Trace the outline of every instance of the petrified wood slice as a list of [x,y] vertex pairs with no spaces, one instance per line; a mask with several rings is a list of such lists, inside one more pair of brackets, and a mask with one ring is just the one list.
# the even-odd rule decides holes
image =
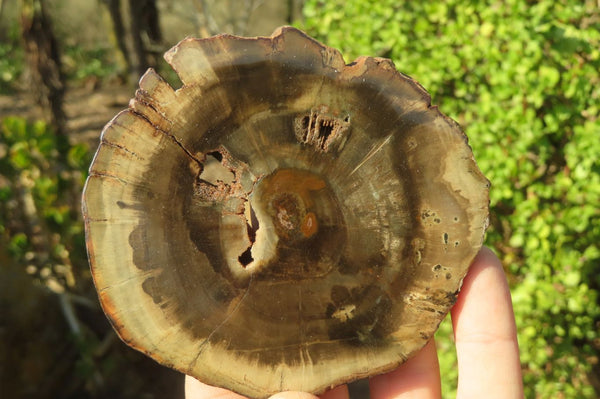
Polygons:
[[429,96],[417,82],[397,72],[389,60],[365,57],[346,65],[339,52],[324,46],[292,28],[282,28],[269,37],[245,38],[223,35],[204,40],[185,39],[164,56],[184,84],[176,91],[151,70],[144,74],[132,103],[106,126],[84,191],[84,211],[90,264],[102,306],[123,341],[160,362],[213,385],[225,387],[251,397],[263,397],[286,389],[319,393],[331,386],[394,369],[426,344],[453,303],[466,271],[481,245],[488,219],[488,182],[479,170],[460,126],[431,106]]

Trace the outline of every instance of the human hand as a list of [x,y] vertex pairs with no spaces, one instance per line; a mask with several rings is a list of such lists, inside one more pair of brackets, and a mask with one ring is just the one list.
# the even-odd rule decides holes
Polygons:
[[[458,361],[459,376],[457,398],[523,398],[523,390],[515,323],[509,289],[500,261],[489,248],[483,248],[476,257],[465,279],[457,301],[451,311]],[[372,399],[410,398],[421,399],[441,397],[441,387],[439,365],[434,341],[432,339],[418,354],[393,371],[370,379],[370,395]],[[230,391],[206,385],[188,376],[186,380],[186,399],[243,399],[243,397]],[[342,385],[318,396],[322,399],[348,399],[347,385]],[[318,399],[313,395],[301,392],[284,392],[275,395],[270,399]]]

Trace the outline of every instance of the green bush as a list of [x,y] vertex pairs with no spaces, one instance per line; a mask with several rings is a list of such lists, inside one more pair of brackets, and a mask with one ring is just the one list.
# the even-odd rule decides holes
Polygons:
[[87,166],[91,158],[86,146],[80,144],[71,146],[64,137],[59,137],[43,122],[29,123],[22,118],[8,117],[0,122],[0,241],[8,243],[7,248],[13,261],[23,265],[29,273],[52,290],[62,292],[76,289],[75,279],[84,269],[87,274],[87,266],[79,202]]
[[20,34],[18,24],[14,23],[4,29],[0,24],[0,94],[12,94],[16,89],[16,83],[23,72],[25,67],[24,52],[20,44]]
[[91,78],[102,80],[106,80],[118,76],[119,72],[119,68],[116,63],[112,58],[108,49],[104,47],[100,47],[89,49],[77,44],[72,44],[65,47],[62,59],[64,66],[64,71],[68,80],[75,82],[81,82]]
[[[307,0],[304,7],[304,28],[309,34],[342,51],[349,62],[359,55],[373,55],[391,58],[399,70],[415,78],[431,93],[433,102],[465,128],[481,169],[491,181],[491,223],[486,243],[495,249],[505,264],[512,287],[527,397],[598,397],[590,383],[591,365],[598,361],[600,350],[600,160],[600,13],[594,0],[543,0],[532,2],[509,0],[504,2],[486,1],[400,2],[392,0]],[[451,397],[456,375],[453,355],[442,354],[443,375]],[[448,326],[443,326],[441,334],[450,335]]]
[[58,136],[43,122],[28,122],[22,118],[8,117],[0,121],[0,327],[0,365],[11,364],[0,372],[0,397],[118,398],[171,397],[182,391],[181,377],[176,372],[170,372],[120,342],[100,309],[87,261],[80,204],[81,192],[91,159],[87,146],[79,144],[72,145],[63,137]]
[[[117,77],[121,72],[110,49],[103,45],[98,45],[92,48],[79,43],[71,37],[59,36],[59,50],[61,54],[62,71],[69,82],[75,84],[79,84],[89,79],[106,80]],[[0,21],[0,94],[11,94],[19,90],[19,86],[27,82],[19,82],[26,68],[25,52],[23,47],[18,19]]]

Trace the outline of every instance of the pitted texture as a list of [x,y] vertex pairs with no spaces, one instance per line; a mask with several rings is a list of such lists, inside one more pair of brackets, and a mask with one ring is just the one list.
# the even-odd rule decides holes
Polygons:
[[321,45],[294,28],[284,28],[267,37],[249,39],[225,35],[203,40],[185,39],[164,56],[184,84],[175,91],[152,70],[145,74],[128,110],[121,112],[106,126],[84,191],[84,213],[92,274],[105,312],[124,341],[160,362],[206,382],[258,398],[289,389],[319,393],[332,386],[393,369],[425,345],[455,300],[465,273],[481,245],[487,224],[489,184],[477,167],[467,141],[457,124],[431,106],[429,96],[415,81],[397,72],[388,60],[364,57],[347,66],[337,51]]

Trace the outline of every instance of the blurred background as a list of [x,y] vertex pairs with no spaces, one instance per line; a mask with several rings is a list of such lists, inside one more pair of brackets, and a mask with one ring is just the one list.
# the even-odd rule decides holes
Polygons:
[[[527,398],[598,398],[600,389],[600,0],[497,0],[467,1],[329,0],[0,0],[0,398],[183,398],[183,375],[162,367],[127,347],[117,338],[100,309],[87,264],[80,207],[80,193],[103,126],[133,97],[138,78],[149,67],[155,68],[175,86],[178,79],[162,59],[163,53],[186,36],[204,37],[223,32],[244,35],[270,35],[278,25],[292,24],[332,47],[340,49],[348,62],[361,54],[391,58],[399,70],[419,81],[432,95],[432,102],[465,128],[480,168],[491,181],[491,224],[485,241],[502,259],[512,288]],[[450,324],[446,320],[437,335],[445,397],[455,397],[457,371]]]

